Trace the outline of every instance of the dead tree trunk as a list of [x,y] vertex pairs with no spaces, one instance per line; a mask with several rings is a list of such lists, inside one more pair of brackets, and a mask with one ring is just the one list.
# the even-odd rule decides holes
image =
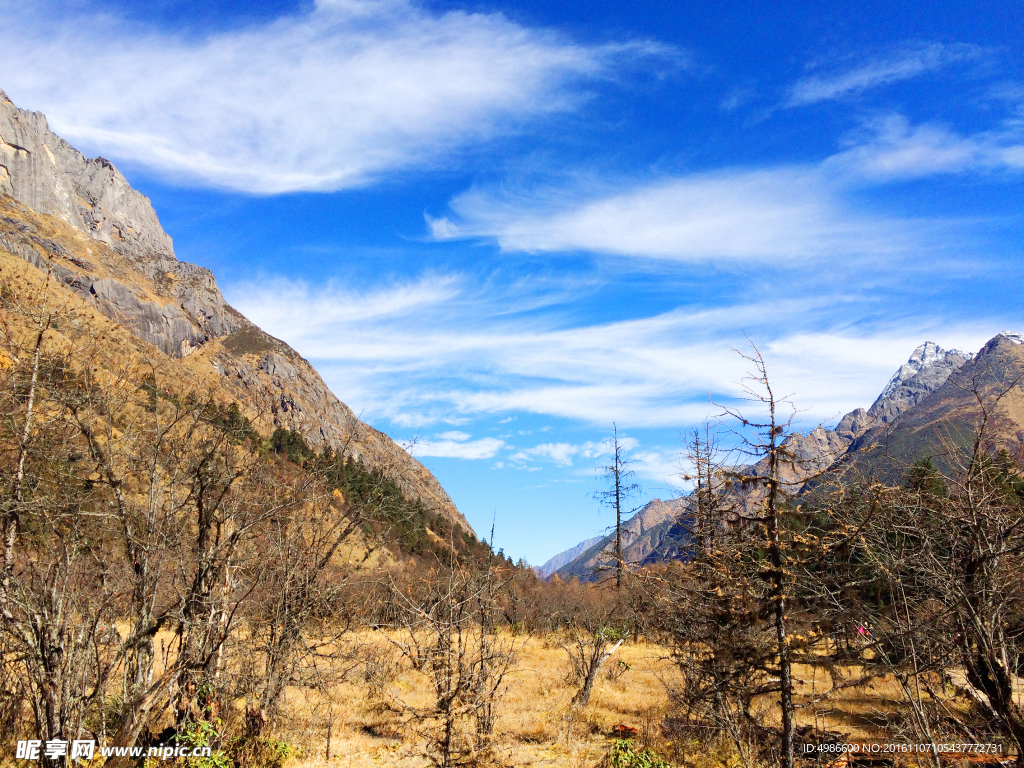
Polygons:
[[612,456],[611,463],[601,468],[604,476],[609,485],[607,490],[598,492],[594,495],[602,502],[615,510],[615,538],[613,551],[616,589],[621,589],[624,572],[623,538],[622,521],[624,501],[640,492],[640,486],[633,482],[635,475],[629,468],[633,461],[625,458],[625,447],[619,439],[617,433],[617,425],[613,424]]

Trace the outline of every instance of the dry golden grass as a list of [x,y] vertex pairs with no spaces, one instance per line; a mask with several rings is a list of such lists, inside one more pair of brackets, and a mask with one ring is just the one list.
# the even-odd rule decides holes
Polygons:
[[[682,680],[665,647],[646,642],[624,644],[606,664],[595,685],[590,704],[582,709],[569,708],[575,687],[569,683],[567,657],[552,638],[517,639],[518,663],[508,678],[495,731],[493,764],[504,766],[565,766],[569,768],[596,767],[611,746],[616,724],[638,729],[638,738],[670,757],[672,753],[660,730],[664,718],[671,711],[668,689]],[[369,682],[363,673],[318,695],[289,690],[283,723],[277,735],[301,749],[289,765],[298,768],[385,766],[416,768],[427,765],[422,737],[398,704],[426,707],[430,699],[427,677],[404,666],[398,671],[398,654],[390,654],[385,639],[368,631],[355,640],[364,647],[375,647],[393,667],[393,677]],[[811,697],[832,687],[824,670],[800,665],[794,670],[800,702],[808,705],[798,712],[798,723],[841,733],[848,742],[891,741],[882,726],[894,712],[905,707],[902,691],[895,681],[882,678],[858,687],[842,689],[817,706],[809,704]],[[688,765],[731,765],[736,757],[727,743],[720,754],[707,753]],[[622,661],[629,667],[614,679],[608,673]],[[773,706],[764,702],[770,723]],[[843,671],[851,678],[858,672],[852,668]],[[330,728],[330,760],[326,740]]]
[[[566,681],[569,670],[566,653],[547,638],[517,639],[518,663],[508,678],[495,730],[496,763],[505,766],[593,766],[607,752],[613,727],[621,724],[650,732],[657,727],[669,704],[666,683],[678,681],[678,673],[661,646],[645,643],[623,644],[604,666],[588,707],[571,711],[570,702],[576,689]],[[430,700],[427,677],[404,667],[382,690],[363,679],[339,684],[322,697],[289,690],[284,728],[278,734],[301,748],[303,754],[293,762],[293,766],[327,766],[327,732],[331,724],[330,766],[424,766],[422,737],[395,704],[400,701],[413,706],[425,706]],[[366,635],[359,640],[387,654],[387,644],[380,636]],[[617,679],[609,679],[608,670],[618,670],[620,661],[629,666]]]

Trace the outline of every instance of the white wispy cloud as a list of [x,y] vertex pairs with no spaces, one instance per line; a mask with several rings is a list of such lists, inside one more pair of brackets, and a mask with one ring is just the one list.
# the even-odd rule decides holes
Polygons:
[[462,442],[470,440],[472,435],[468,433],[460,431],[449,431],[447,432],[439,433],[436,437],[443,440]]
[[264,321],[289,337],[304,337],[329,335],[333,329],[343,326],[381,321],[403,321],[427,308],[442,304],[460,295],[462,289],[458,277],[429,275],[405,282],[394,283],[378,290],[358,291],[331,280],[315,289],[304,282],[281,277],[265,277],[252,284],[240,287],[248,295],[260,295],[265,299],[259,311]]
[[841,141],[839,151],[815,164],[726,169],[643,180],[568,176],[561,186],[538,186],[523,192],[504,186],[474,188],[450,200],[451,217],[425,219],[434,240],[477,239],[493,242],[508,253],[583,253],[678,262],[805,267],[829,263],[863,264],[928,253],[934,256],[948,237],[940,220],[911,220],[864,208],[862,190],[867,185],[941,174],[1024,170],[1024,122],[1015,113],[995,122],[990,129],[964,134],[937,123],[914,124],[903,115],[891,114],[870,118]]
[[548,443],[535,446],[531,448],[518,451],[511,456],[513,460],[523,461],[542,458],[563,466],[572,466],[573,458],[579,451],[579,446],[569,443]]
[[[606,77],[640,56],[667,53],[665,47],[643,42],[591,46],[575,44],[548,31],[525,28],[496,13],[434,12],[411,0],[319,0],[312,10],[257,25],[196,37],[140,25],[90,8],[73,10],[58,2],[28,3],[0,0],[5,45],[0,46],[0,82],[18,105],[46,112],[55,131],[77,145],[201,184],[259,193],[339,189],[361,184],[387,170],[434,165],[453,150],[516,130],[532,119],[571,108],[580,101],[579,83]],[[86,84],[68,73],[88,73]]]
[[[563,466],[572,466],[574,458],[593,459],[611,455],[613,448],[611,438],[601,441],[590,441],[580,444],[576,444],[564,442],[541,444],[515,452],[510,458],[515,461],[524,461],[545,460]],[[639,446],[639,442],[633,438],[623,436],[619,441],[620,447],[625,453],[631,451]]]
[[[641,443],[633,437],[620,438],[620,446],[628,463],[628,468],[640,482],[641,488],[651,496],[671,497],[687,485],[682,476],[687,468],[684,450],[678,447],[666,448],[657,445],[641,447]],[[611,438],[601,441],[578,444],[564,442],[542,444],[516,451],[509,456],[511,461],[523,464],[534,462],[548,462],[561,467],[579,466],[580,470],[589,473],[595,469],[594,464],[612,455],[612,443]]]
[[[312,308],[331,301],[331,290],[294,286],[303,296],[273,291],[258,283],[227,287],[229,300],[267,331],[286,340],[314,362],[334,391],[368,419],[386,417],[399,425],[420,426],[490,414],[503,417],[520,412],[561,417],[606,426],[614,421],[633,427],[684,427],[717,412],[709,400],[737,396],[746,365],[730,348],[742,344],[744,327],[761,342],[780,392],[793,392],[806,421],[827,420],[872,402],[891,375],[918,344],[930,337],[944,346],[977,349],[1005,321],[978,319],[975,324],[955,326],[948,321],[895,318],[887,323],[861,325],[840,296],[833,294],[806,300],[780,299],[707,308],[679,309],[630,320],[561,327],[558,315],[510,324],[502,313],[509,297],[499,297],[489,306],[459,296],[419,306],[415,325],[390,318],[353,319],[325,326]],[[465,432],[446,433],[422,441],[413,450],[421,455],[493,456],[503,447],[504,439],[472,440]],[[561,462],[579,460],[583,446],[555,441],[522,456]],[[291,314],[280,328],[279,302],[286,302]],[[351,292],[342,292],[338,301],[353,301]]]
[[802,106],[843,97],[877,87],[914,78],[931,71],[935,71],[954,63],[981,57],[985,51],[975,45],[929,43],[906,46],[888,56],[874,58],[850,68],[811,75],[800,80],[791,87],[785,101],[785,106]]
[[892,252],[907,242],[906,228],[879,217],[858,213],[818,167],[781,167],[762,169],[736,169],[628,184],[626,192],[609,192],[612,183],[536,191],[516,197],[475,189],[457,197],[450,203],[456,220],[427,218],[434,239],[491,238],[505,251],[538,252],[585,252],[688,261],[797,262],[835,255]]
[[483,438],[476,440],[471,440],[461,436],[455,439],[445,439],[440,435],[438,439],[417,441],[408,446],[408,450],[413,456],[422,457],[432,457],[455,458],[471,460],[488,459],[492,458],[506,445],[503,440],[495,438]]
[[936,174],[996,170],[1024,171],[1024,139],[1019,125],[1013,124],[988,131],[965,135],[939,124],[914,125],[904,116],[896,114],[870,121],[849,148],[828,159],[824,165],[825,169],[853,173],[873,181],[918,178]]

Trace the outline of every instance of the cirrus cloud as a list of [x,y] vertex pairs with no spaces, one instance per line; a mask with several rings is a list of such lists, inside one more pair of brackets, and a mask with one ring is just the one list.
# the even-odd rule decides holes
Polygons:
[[885,57],[871,59],[851,69],[809,76],[800,80],[790,88],[785,106],[802,106],[844,97],[873,88],[913,78],[928,72],[940,69],[950,64],[978,58],[985,52],[976,45],[928,43],[907,45]]
[[[496,13],[433,12],[410,0],[319,0],[311,11],[244,28],[217,32],[198,38],[147,27],[92,10],[73,12],[56,2],[32,4],[0,0],[5,29],[0,55],[0,83],[20,106],[45,111],[55,131],[75,144],[199,184],[265,194],[304,190],[335,190],[361,185],[386,171],[436,164],[452,152],[517,129],[532,119],[569,109],[586,97],[578,84],[609,76],[633,59],[669,53],[667,47],[643,41],[592,46],[576,44],[548,31],[525,28]],[[87,87],[70,73],[89,73]]]
[[[289,292],[255,283],[226,287],[232,303],[269,332],[284,339],[313,362],[331,387],[368,419],[384,418],[406,427],[453,422],[489,414],[500,417],[523,412],[605,426],[615,421],[632,427],[685,427],[717,413],[708,396],[723,403],[739,395],[746,364],[730,347],[743,343],[743,327],[761,340],[779,390],[794,393],[807,421],[829,420],[873,401],[893,372],[924,339],[933,338],[944,346],[977,349],[1005,319],[977,318],[969,324],[895,318],[862,326],[850,316],[858,297],[782,298],[710,308],[681,308],[635,319],[562,326],[557,316],[537,319],[526,326],[509,323],[502,313],[513,296],[492,297],[490,304],[463,295],[420,305],[415,325],[408,323],[401,302],[380,301],[396,307],[392,316],[341,318],[325,325],[315,308],[323,304],[352,302],[352,292],[294,284]],[[563,466],[599,455],[603,443],[582,444],[556,440],[535,447],[512,447],[500,438],[472,439],[468,432],[449,430],[415,443],[411,452],[420,456],[491,458],[504,448],[520,452],[516,461],[547,461]],[[404,296],[410,285],[396,287]]]
[[892,113],[869,119],[842,141],[840,150],[816,163],[745,168],[737,167],[644,179],[583,178],[571,176],[559,186],[536,186],[525,192],[507,187],[474,187],[450,200],[451,217],[424,218],[434,240],[480,239],[494,241],[505,253],[583,253],[684,262],[805,267],[816,263],[891,261],[896,257],[940,252],[949,235],[944,222],[936,218],[909,219],[864,206],[859,193],[865,186],[950,173],[1018,172],[1024,169],[1024,147],[1019,116],[1006,117],[984,130],[964,134],[939,123],[914,124],[903,115]]
[[[512,461],[523,462],[538,460],[545,460],[561,466],[572,466],[574,458],[592,459],[611,455],[614,447],[611,438],[600,441],[588,441],[582,444],[576,444],[564,442],[539,444],[533,447],[518,451],[511,456]],[[620,449],[627,452],[633,450],[639,446],[639,442],[633,438],[623,437],[618,440]]]
[[780,167],[764,169],[733,169],[632,184],[626,191],[611,191],[613,184],[582,185],[578,188],[532,192],[528,195],[504,197],[475,188],[450,202],[456,218],[426,219],[432,236],[438,240],[481,237],[495,240],[503,250],[532,253],[577,251],[689,261],[710,260],[747,261],[801,261],[829,255],[891,251],[905,240],[891,221],[859,214],[847,206],[838,190],[814,167]]
[[417,457],[455,458],[473,460],[493,458],[501,448],[505,447],[505,442],[497,438],[483,438],[476,440],[472,440],[464,433],[456,433],[456,437],[446,437],[442,434],[433,439],[413,442],[406,448],[410,454]]
[[871,134],[867,141],[856,144],[826,160],[823,167],[831,170],[846,171],[871,181],[881,181],[920,178],[937,174],[1003,170],[1016,171],[1024,170],[1024,147],[1019,124],[1009,121],[991,130],[965,135],[958,133],[947,126],[939,124],[912,125],[904,115],[892,114],[869,122],[866,127]]

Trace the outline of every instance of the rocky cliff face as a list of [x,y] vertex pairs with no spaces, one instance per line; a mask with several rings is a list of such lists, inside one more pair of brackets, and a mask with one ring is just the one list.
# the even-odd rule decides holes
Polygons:
[[834,430],[834,434],[844,442],[843,452],[854,439],[872,429],[893,423],[905,412],[916,405],[929,394],[943,385],[951,374],[972,358],[972,354],[958,350],[946,350],[933,342],[927,341],[915,349],[906,363],[895,373],[879,396],[869,409],[859,408],[845,415]]
[[73,278],[65,274],[60,276],[76,290],[89,292],[133,331],[168,354],[183,357],[211,338],[231,333],[241,328],[243,319],[226,304],[210,270],[175,259],[171,238],[164,232],[148,198],[134,190],[110,162],[102,158],[89,160],[49,130],[44,114],[18,109],[0,90],[0,193],[8,194],[34,212],[53,216],[109,247],[152,282],[161,283],[170,302],[142,302],[129,285],[119,284],[117,280],[91,281],[90,264],[81,264]]
[[109,161],[102,158],[88,159],[50,131],[44,114],[17,109],[0,89],[0,192],[7,193],[38,213],[56,216],[80,230],[120,251],[161,259],[169,266],[173,255],[171,239],[163,231],[149,200],[133,189]]
[[20,110],[0,90],[0,249],[50,273],[66,287],[111,319],[168,356],[216,371],[218,384],[267,429],[282,427],[300,431],[312,445],[346,451],[394,478],[409,498],[417,498],[468,531],[470,527],[436,479],[417,461],[385,435],[360,421],[327,387],[311,365],[287,345],[260,330],[226,303],[211,271],[179,260],[148,199],[133,189],[111,163],[101,158],[89,160],[50,131],[43,114]]

